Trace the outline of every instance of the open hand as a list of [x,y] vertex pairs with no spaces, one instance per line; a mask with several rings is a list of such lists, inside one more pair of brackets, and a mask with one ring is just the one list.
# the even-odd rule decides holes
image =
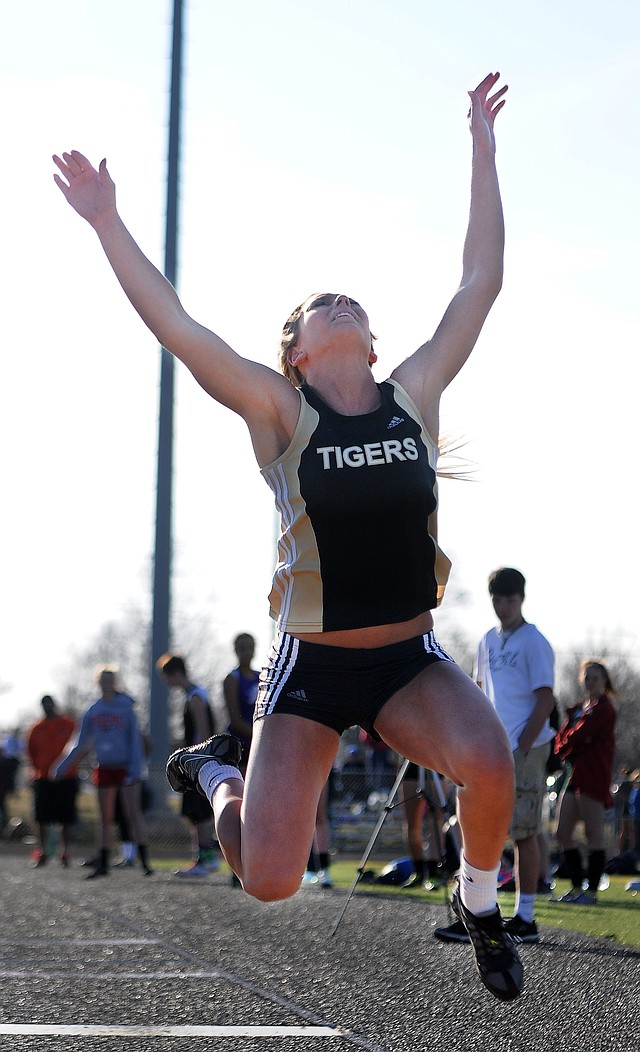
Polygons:
[[470,126],[475,149],[495,151],[495,140],[493,128],[496,116],[505,104],[504,96],[509,86],[505,85],[492,95],[488,95],[498,81],[500,74],[496,73],[487,75],[474,91],[470,91],[471,105],[469,112]]
[[116,212],[115,186],[107,170],[106,161],[102,160],[97,171],[91,164],[86,157],[73,149],[70,153],[63,153],[62,158],[54,155],[53,160],[64,177],[54,174],[54,180],[70,205],[95,228]]

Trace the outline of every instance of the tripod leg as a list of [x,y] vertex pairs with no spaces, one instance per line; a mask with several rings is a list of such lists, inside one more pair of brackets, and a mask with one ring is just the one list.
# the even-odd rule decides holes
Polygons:
[[335,935],[345,914],[352,896],[361,877],[380,830],[389,812],[393,807],[393,801],[409,765],[409,761],[405,759],[400,768],[395,781],[390,791],[385,805],[378,819],[356,872],[355,878],[349,891],[345,902],[332,933],[332,937]]

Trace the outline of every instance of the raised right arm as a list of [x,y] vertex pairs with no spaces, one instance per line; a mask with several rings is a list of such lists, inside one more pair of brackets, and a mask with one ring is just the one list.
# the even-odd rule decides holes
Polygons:
[[[118,281],[138,314],[164,347],[184,362],[209,395],[243,417],[249,426],[259,462],[264,463],[278,455],[287,443],[297,418],[299,399],[288,380],[273,370],[239,356],[217,335],[198,323],[186,313],[173,287],[143,253],[123,223],[116,208],[115,187],[103,159],[96,171],[85,156],[75,150],[53,158],[62,175],[54,174],[56,183],[68,202],[95,230]],[[273,450],[271,446],[273,435],[277,435]]]

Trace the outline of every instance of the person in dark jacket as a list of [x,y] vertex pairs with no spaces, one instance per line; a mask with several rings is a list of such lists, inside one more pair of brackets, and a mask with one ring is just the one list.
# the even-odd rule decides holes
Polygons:
[[[614,732],[616,712],[611,700],[615,693],[607,668],[599,661],[587,659],[580,665],[580,682],[584,692],[583,700],[567,710],[566,720],[556,735],[554,746],[555,753],[568,765],[567,779],[560,798],[556,835],[564,852],[566,868],[572,883],[570,891],[557,900],[580,905],[596,904],[599,884],[605,862],[604,813],[613,803],[610,790],[615,743]],[[583,875],[582,858],[573,836],[576,826],[583,821],[588,845],[588,890],[582,891]]]

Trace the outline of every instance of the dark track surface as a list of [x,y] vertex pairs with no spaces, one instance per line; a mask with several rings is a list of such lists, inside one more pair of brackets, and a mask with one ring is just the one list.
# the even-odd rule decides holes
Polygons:
[[[217,874],[198,884],[163,874],[144,879],[139,870],[114,871],[108,878],[86,882],[82,868],[59,869],[55,864],[30,871],[24,857],[4,857],[0,863],[0,1047],[22,1050],[122,1050],[134,1052],[229,1052],[348,1052],[356,1047],[376,1052],[548,1052],[639,1052],[640,952],[556,929],[543,929],[541,945],[521,947],[527,980],[523,997],[508,1006],[494,1000],[478,980],[469,946],[444,946],[431,937],[434,926],[447,922],[447,907],[356,893],[335,938],[330,937],[346,893],[307,888],[287,902],[265,905],[252,901]],[[143,1029],[189,1026],[326,1027],[330,1033],[265,1036],[227,1032],[221,1035]],[[33,1024],[101,1026],[107,1033],[57,1034],[3,1032],[1,1028]],[[128,1035],[116,1029],[134,1027]]]

